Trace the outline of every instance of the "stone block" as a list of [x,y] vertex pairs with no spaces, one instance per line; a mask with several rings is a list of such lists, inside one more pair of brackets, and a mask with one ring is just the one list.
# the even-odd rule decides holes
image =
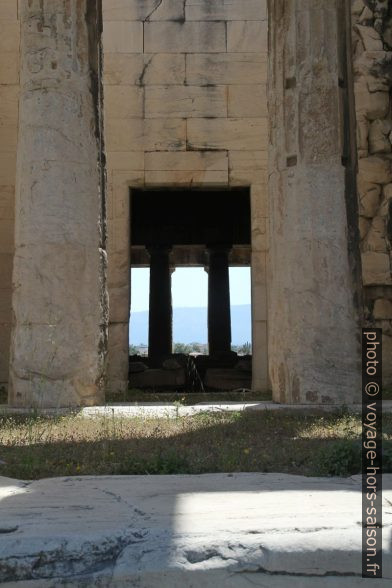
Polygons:
[[19,53],[15,52],[8,52],[6,53],[2,53],[0,63],[0,84],[19,84]]
[[361,39],[365,51],[383,51],[383,43],[379,33],[372,27],[369,26],[355,25],[354,29],[358,32],[359,36]]
[[109,21],[104,23],[103,32],[103,45],[105,53],[143,53],[143,22],[121,21]]
[[359,218],[359,227],[360,239],[363,240],[367,235],[370,228],[371,224],[370,220],[361,216]]
[[392,300],[384,299],[376,299],[374,306],[373,315],[376,320],[383,319],[392,320]]
[[114,85],[108,85],[105,89],[104,99],[105,111],[105,121],[112,117],[119,118],[143,118],[143,107],[144,89],[136,86]]
[[125,392],[128,386],[129,352],[129,326],[128,321],[123,323],[109,323],[108,336],[107,378],[107,388],[112,392]]
[[107,151],[106,155],[107,167],[108,171],[115,170],[142,170],[144,167],[144,153],[140,151],[123,151],[113,152]]
[[5,152],[16,153],[17,145],[17,137],[18,131],[16,122],[9,122],[3,123],[0,119],[0,152]]
[[186,121],[182,119],[150,119],[144,121],[140,119],[118,119],[110,118],[105,121],[106,144],[108,151],[113,153],[118,151],[123,152],[154,151],[185,150],[186,126]]
[[0,251],[3,253],[13,253],[14,249],[14,224],[13,220],[6,219],[0,218]]
[[147,53],[181,53],[204,52],[209,53],[222,52],[226,52],[226,32],[225,23],[221,22],[188,22],[183,23],[177,22],[147,22],[144,26],[144,51]]
[[7,53],[15,53],[19,54],[20,40],[20,26],[19,22],[0,22],[0,54]]
[[355,94],[356,110],[359,115],[364,114],[369,120],[373,120],[386,117],[389,111],[389,93],[386,91],[376,91],[370,92],[367,84],[364,78],[361,78],[360,81],[354,82]]
[[145,121],[144,126],[144,151],[176,151],[185,150],[186,146],[186,134],[187,122],[183,119],[150,119]]
[[266,119],[239,119],[189,119],[187,122],[187,139],[189,146],[193,149],[218,149],[239,150],[243,149],[256,150],[263,150],[267,144],[267,134],[268,132]]
[[108,223],[108,235],[109,239],[108,246],[108,250],[109,254],[114,252],[121,253],[124,255],[129,255],[130,232],[129,225],[129,217],[127,218],[116,218],[112,220]]
[[373,218],[377,211],[380,205],[381,193],[381,186],[378,184],[367,182],[359,178],[358,184],[359,202],[359,209],[360,215],[369,218]]
[[0,344],[0,385],[6,384],[8,382],[9,370],[10,340],[11,340],[11,326],[7,323],[1,323],[0,326],[1,331]]
[[175,389],[179,386],[181,387],[185,385],[185,371],[182,369],[171,371],[163,369],[149,369],[143,372],[135,373],[131,373],[129,383],[132,388],[145,388],[154,389],[158,387],[165,387]]
[[120,219],[125,218],[129,218],[130,210],[130,190],[133,188],[142,188],[144,185],[144,170],[136,171],[119,171],[117,170],[113,172],[112,184],[113,202],[112,218]]
[[365,240],[362,246],[362,251],[369,251],[388,252],[388,242],[386,238],[386,228],[385,219],[380,216],[373,217],[373,219]]
[[257,251],[252,250],[251,265],[252,279],[255,283],[262,284],[267,284],[267,255],[265,251]]
[[264,283],[257,280],[257,276],[252,275],[252,320],[255,321],[267,321],[267,289],[264,276]]
[[145,185],[151,187],[166,186],[185,187],[208,186],[228,186],[228,172],[221,170],[196,170],[192,171],[145,171]]
[[391,153],[392,147],[391,142],[389,136],[391,132],[392,128],[392,122],[387,119],[377,119],[370,124],[369,131],[369,150],[371,154],[384,153]]
[[231,150],[229,153],[229,166],[230,170],[246,171],[261,170],[267,170],[267,150],[252,151],[244,150],[237,151]]
[[12,320],[12,288],[10,287],[8,288],[0,288],[0,325],[7,324],[11,324]]
[[207,117],[227,117],[227,95],[225,86],[204,87],[196,86],[175,86],[156,86],[146,87],[145,92],[145,114],[146,118],[177,118],[181,117],[188,118],[194,117],[198,118]]
[[103,21],[144,21],[159,4],[159,0],[103,0]]
[[112,323],[124,323],[129,320],[130,308],[130,292],[129,283],[120,287],[109,286],[109,321]]
[[153,21],[174,21],[181,22],[185,21],[185,6],[186,2],[183,0],[165,0],[156,2],[156,8],[150,12],[146,20],[150,22]]
[[252,250],[255,254],[268,251],[269,247],[268,224],[268,219],[264,218],[260,218],[253,221],[252,231],[251,232]]
[[144,65],[143,74],[137,82],[146,85],[155,85],[184,84],[185,80],[185,55],[183,54],[167,53],[169,54],[144,54]]
[[144,183],[144,170],[142,169],[140,170],[117,170],[113,171],[113,189],[116,195],[117,194],[121,193],[121,197],[126,198],[129,193],[129,187],[138,188],[143,187]]
[[379,184],[387,184],[391,182],[392,178],[392,163],[390,160],[381,158],[376,156],[372,156],[370,157],[359,159],[358,166],[360,181],[364,181]]
[[108,85],[164,85],[175,84],[180,85],[184,84],[185,78],[185,54],[132,54],[106,53],[104,61],[104,77],[105,87]]
[[184,0],[151,0],[104,0],[103,5],[103,17],[104,21],[120,21],[125,20],[134,21],[179,20],[184,19]]
[[145,62],[144,55],[128,53],[130,54],[110,53],[106,51],[104,57],[104,82],[105,86],[104,91],[105,93],[107,85],[129,85],[138,84],[143,71]]
[[1,0],[0,5],[0,21],[16,21],[18,17],[18,7],[17,0]]
[[145,169],[149,171],[198,171],[202,170],[215,171],[228,171],[228,156],[226,151],[219,152],[219,151],[188,151],[184,152],[145,152]]
[[357,147],[361,156],[368,156],[368,142],[369,126],[369,122],[364,115],[360,115],[362,116],[357,116],[357,133],[356,131],[357,139]]
[[14,186],[0,186],[0,219],[5,220],[12,220],[13,222],[15,211],[14,212],[15,205],[15,190]]
[[268,41],[268,25],[266,21],[232,21],[227,23],[227,52],[256,52],[264,53],[267,51]]
[[251,374],[243,371],[242,370],[218,368],[207,369],[204,381],[205,384],[208,388],[227,391],[241,389],[241,388],[250,389],[251,387]]
[[383,194],[385,199],[392,199],[392,183],[389,184],[384,186],[383,187]]
[[392,276],[390,255],[387,253],[371,251],[362,253],[362,267],[363,281],[364,285],[387,285],[392,284]]
[[229,174],[229,180],[231,186],[246,186],[254,184],[261,185],[267,185],[267,175],[266,170],[257,169],[251,170],[246,170],[230,169]]
[[251,184],[251,222],[252,226],[258,223],[258,219],[265,219],[268,215],[268,187],[266,183],[260,184]]
[[15,85],[0,85],[0,119],[3,123],[5,122],[17,124],[18,116],[19,86]]
[[141,119],[108,118],[105,122],[105,126],[106,146],[109,151],[114,152],[118,151],[122,152],[127,151],[143,151],[143,134],[144,130],[143,123]]
[[200,53],[186,54],[186,79],[188,84],[250,84],[266,84],[267,78],[267,53],[222,53],[216,54]]
[[268,368],[268,350],[267,327],[267,323],[264,321],[258,321],[254,320],[252,324],[252,390],[259,391],[266,391],[269,389]]
[[11,287],[12,274],[13,262],[13,257],[14,253],[13,251],[5,252],[0,251],[0,274],[2,277],[2,281],[1,288],[5,288],[7,289]]
[[267,0],[215,0],[212,2],[205,0],[187,0],[185,7],[185,16],[187,21],[204,21],[208,20],[219,21],[234,21],[238,20],[242,21],[265,20],[267,17]]
[[242,117],[247,118],[268,117],[267,96],[266,85],[258,85],[232,85],[228,87],[228,117]]
[[110,251],[108,255],[108,282],[109,288],[119,288],[129,286],[130,278],[130,261],[129,248],[128,251]]

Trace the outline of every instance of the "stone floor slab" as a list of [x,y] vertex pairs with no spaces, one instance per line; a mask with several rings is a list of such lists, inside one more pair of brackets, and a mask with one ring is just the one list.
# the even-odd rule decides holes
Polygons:
[[56,588],[60,586],[77,587],[199,588],[243,588],[251,586],[274,588],[293,588],[390,586],[392,578],[391,526],[392,522],[392,475],[384,475],[384,578],[380,580],[361,579],[361,480],[359,476],[346,479],[309,478],[282,474],[222,474],[163,476],[119,476],[55,478],[29,482],[0,478],[0,581],[4,587]]
[[[259,411],[278,411],[299,413],[304,412],[308,413],[333,412],[343,408],[354,413],[360,413],[362,409],[362,404],[354,404],[342,407],[335,405],[300,404],[296,405],[279,404],[269,401],[260,401],[244,402],[229,401],[212,403],[204,402],[186,406],[168,402],[156,403],[152,402],[114,403],[102,406],[85,407],[78,409],[42,409],[37,412],[43,415],[63,415],[76,412],[81,416],[87,417],[92,416],[110,416],[156,418],[174,418],[194,415],[199,413],[218,412],[233,412],[254,410]],[[35,413],[31,408],[15,408],[0,404],[0,415],[18,415]],[[383,413],[392,413],[392,400],[383,401]]]

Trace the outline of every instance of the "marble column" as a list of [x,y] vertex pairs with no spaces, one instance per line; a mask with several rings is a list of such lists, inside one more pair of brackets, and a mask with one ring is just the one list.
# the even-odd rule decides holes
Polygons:
[[14,316],[10,366],[10,404],[15,406],[60,407],[102,403],[104,399],[104,371],[107,329],[105,210],[100,72],[100,47],[101,27],[100,4],[98,0],[25,0],[19,3],[21,23],[21,82],[17,168],[13,312]]
[[231,322],[230,299],[229,270],[229,260],[228,260],[230,248],[225,246],[208,247],[208,330],[209,352],[210,357],[225,354],[231,353]]
[[170,254],[171,248],[162,246],[148,247],[150,258],[150,285],[149,308],[149,357],[151,364],[156,367],[160,366],[164,358],[172,354],[172,346],[173,342],[172,331],[172,303],[171,280]]
[[350,211],[349,201],[356,202],[356,193],[350,193],[346,180],[347,152],[346,141],[355,141],[355,137],[345,137],[342,110],[342,87],[350,83],[346,76],[340,45],[342,40],[338,27],[341,20],[341,0],[330,0],[326,2],[269,0],[269,114],[270,128],[269,177],[270,244],[269,250],[268,313],[269,368],[274,400],[282,403],[333,404],[350,403],[360,398],[359,316],[361,311],[356,289],[355,258],[359,255],[358,244],[351,238],[348,226]]

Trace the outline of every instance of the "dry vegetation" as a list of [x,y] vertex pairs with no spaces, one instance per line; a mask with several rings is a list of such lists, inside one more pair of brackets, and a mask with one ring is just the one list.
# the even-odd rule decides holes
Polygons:
[[[343,412],[326,415],[310,415],[268,412],[205,413],[190,417],[145,419],[141,418],[102,417],[88,418],[75,415],[52,419],[35,416],[22,417],[0,417],[0,475],[24,479],[71,475],[114,474],[158,474],[254,471],[267,472],[283,472],[308,475],[348,475],[360,472],[360,437],[361,427],[359,417]],[[392,471],[392,415],[384,415],[384,465],[386,470]]]

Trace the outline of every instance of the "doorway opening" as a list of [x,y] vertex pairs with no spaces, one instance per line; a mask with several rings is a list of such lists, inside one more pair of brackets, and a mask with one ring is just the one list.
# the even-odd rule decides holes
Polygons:
[[[189,190],[175,189],[131,190],[131,295],[129,380],[133,388],[193,391],[247,389],[251,387],[251,365],[250,266],[251,253],[250,196],[248,188],[226,190]],[[247,333],[244,341],[239,339],[238,332]]]

